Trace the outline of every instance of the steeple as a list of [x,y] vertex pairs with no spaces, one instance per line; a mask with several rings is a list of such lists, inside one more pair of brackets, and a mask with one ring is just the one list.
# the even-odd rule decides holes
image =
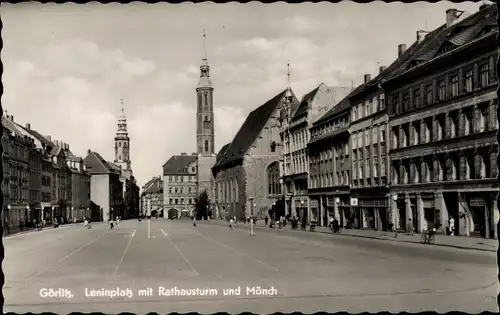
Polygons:
[[288,102],[289,101],[290,101],[292,97],[291,85],[291,81],[290,76],[291,75],[290,70],[290,63],[288,60],[287,67],[287,90],[285,95]]
[[203,54],[202,63],[200,67],[200,77],[197,89],[196,88],[197,96],[197,153],[206,156],[210,156],[215,153],[214,144],[214,139],[215,135],[214,126],[213,88],[209,72],[210,68],[208,64],[206,44],[206,33],[203,29]]
[[198,88],[212,88],[212,83],[210,79],[210,68],[208,62],[206,48],[206,33],[204,29],[203,32],[203,55],[202,62],[200,66],[200,78],[198,86]]
[[114,162],[119,165],[120,165],[122,169],[127,170],[131,170],[130,151],[130,140],[127,129],[127,121],[126,117],[124,113],[123,102],[123,97],[121,100],[121,112],[118,119],[117,124],[117,132],[115,138],[115,158]]

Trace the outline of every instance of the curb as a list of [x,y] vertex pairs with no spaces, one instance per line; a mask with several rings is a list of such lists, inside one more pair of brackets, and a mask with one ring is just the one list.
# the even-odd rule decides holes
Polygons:
[[[336,235],[344,236],[362,238],[381,240],[383,240],[402,243],[419,244],[421,242],[417,242],[405,240],[398,240],[389,238],[385,236],[382,237],[374,236],[359,235],[345,234],[340,233]],[[454,248],[468,250],[482,251],[489,252],[497,252],[497,249],[479,248],[473,247],[448,244],[432,244],[432,246],[436,246]],[[330,232],[322,231],[318,231],[319,233],[330,234],[332,234]]]
[[[398,240],[390,238],[386,236],[381,237],[377,236],[357,235],[339,233],[335,235],[343,236],[368,239],[383,240],[394,242],[405,243],[416,244],[420,244],[420,242],[411,241],[405,240]],[[436,246],[452,248],[467,250],[474,251],[493,252],[497,252],[497,249],[479,248],[467,246],[454,245],[450,244],[432,244],[432,246]],[[316,230],[316,232],[324,234],[333,234],[329,231]],[[256,228],[266,228],[263,226],[253,226]],[[303,232],[302,230],[297,232]]]

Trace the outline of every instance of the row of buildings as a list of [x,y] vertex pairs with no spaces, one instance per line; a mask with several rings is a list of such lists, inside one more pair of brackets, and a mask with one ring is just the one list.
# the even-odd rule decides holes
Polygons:
[[[124,203],[124,189],[126,180],[133,180],[128,151],[129,138],[126,132],[126,120],[122,112],[118,124],[119,128],[115,142],[117,147],[115,163],[106,161],[96,152],[89,150],[85,158],[73,154],[67,143],[56,140],[33,129],[29,123],[22,125],[15,121],[13,116],[5,112],[1,120],[3,133],[2,140],[3,153],[2,166],[4,177],[2,184],[3,201],[2,222],[7,230],[29,225],[34,220],[50,223],[56,218],[63,223],[81,221],[84,216],[91,217],[95,220],[106,220],[114,215],[127,215]],[[126,148],[125,155],[123,148],[124,143]]]
[[387,67],[381,67],[374,77],[367,73],[362,84],[340,99],[331,97],[342,95],[345,89],[328,87],[322,84],[298,101],[290,88],[284,91],[252,112],[232,141],[220,150],[214,168],[214,200],[217,212],[242,217],[249,213],[264,214],[283,199],[285,214],[300,216],[324,226],[328,224],[329,217],[334,215],[343,225],[376,230],[405,229],[410,219],[418,232],[430,227],[448,226],[449,219],[454,218],[456,234],[497,237],[496,224],[499,218],[496,197],[498,193],[496,156],[498,151],[496,133],[498,129],[496,88],[498,84],[496,70],[497,48],[495,40],[498,33],[496,5],[482,5],[478,12],[471,14],[455,9],[447,9],[443,26],[431,31],[417,31],[415,42],[408,47],[404,44],[397,46],[397,59]]
[[233,139],[215,155],[213,146],[214,140],[213,89],[205,56],[202,63],[198,88],[197,135],[198,151],[195,155],[182,154],[171,157],[163,166],[163,211],[180,215],[193,209],[189,202],[205,189],[209,195],[215,216],[243,218],[248,215],[265,216],[274,208],[276,214],[305,217],[309,221],[326,227],[331,216],[336,217],[342,225],[376,230],[406,229],[410,220],[419,233],[429,227],[447,227],[450,218],[454,219],[456,233],[462,235],[478,235],[497,238],[498,206],[495,198],[498,193],[496,156],[498,151],[496,136],[498,130],[496,89],[498,84],[496,69],[498,28],[496,23],[497,5],[482,4],[478,12],[473,14],[450,8],[443,16],[443,25],[434,30],[419,30],[413,43],[409,46],[402,44],[394,49],[397,56],[392,64],[381,67],[376,75],[366,74],[362,84],[355,88],[319,86],[298,100],[290,86],[251,112]]

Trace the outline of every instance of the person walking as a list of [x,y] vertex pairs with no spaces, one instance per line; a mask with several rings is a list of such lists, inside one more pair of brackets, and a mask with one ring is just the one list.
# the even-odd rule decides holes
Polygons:
[[413,218],[409,218],[408,221],[408,233],[409,235],[413,235],[413,229],[414,231],[412,219]]
[[339,221],[335,218],[333,218],[332,226],[333,230],[334,233],[338,233],[339,231]]
[[196,216],[193,216],[193,226],[196,227]]
[[266,214],[265,220],[265,224],[267,227],[269,219],[269,218]]
[[329,225],[330,229],[334,229],[333,228],[334,217],[332,216],[330,216],[329,221]]
[[233,218],[231,218],[229,223],[230,223],[229,227],[231,228],[229,229],[234,229],[234,225],[233,227],[234,223],[234,222]]
[[455,233],[454,234],[455,228],[455,221],[453,217],[451,216],[450,215],[449,222],[449,227],[450,235],[454,235]]

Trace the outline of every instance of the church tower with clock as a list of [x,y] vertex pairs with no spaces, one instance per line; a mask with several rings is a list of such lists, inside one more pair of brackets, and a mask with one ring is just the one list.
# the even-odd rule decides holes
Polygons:
[[[130,140],[127,129],[127,120],[125,116],[123,106],[121,110],[121,114],[119,117],[117,125],[118,127],[116,135],[114,139],[115,145],[115,157],[114,164],[120,166],[124,174],[128,177],[132,175],[131,163],[130,156]],[[122,107],[123,105],[123,99],[122,101]]]
[[206,35],[204,30],[203,34],[204,50],[204,56],[200,68],[200,78],[196,89],[197,97],[196,139],[197,147],[197,195],[206,190],[209,200],[213,203],[215,194],[214,187],[214,182],[213,175],[211,170],[214,165],[216,160],[215,147],[214,109],[213,98],[213,93],[214,89],[210,77],[210,69],[206,55]]

